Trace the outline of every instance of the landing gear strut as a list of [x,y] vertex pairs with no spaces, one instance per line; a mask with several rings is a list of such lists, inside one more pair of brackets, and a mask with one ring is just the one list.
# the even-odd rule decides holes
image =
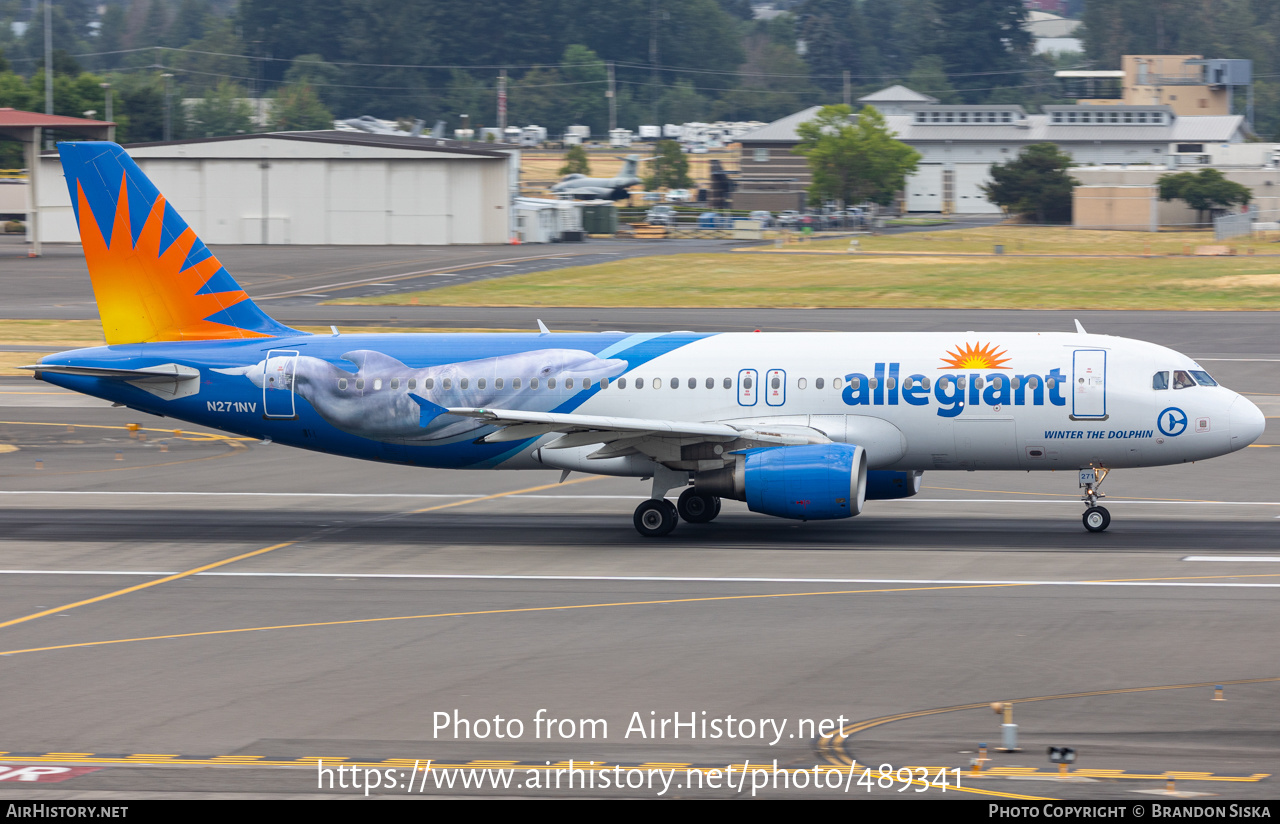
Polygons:
[[711,521],[720,514],[721,502],[718,497],[699,492],[690,486],[679,497],[677,504],[677,510],[681,519],[690,523],[706,523]]
[[1101,532],[1107,529],[1111,520],[1109,511],[1098,504],[1098,500],[1106,496],[1098,490],[1109,471],[1105,466],[1080,470],[1080,487],[1085,490],[1082,499],[1086,507],[1083,517],[1084,528],[1091,532]]

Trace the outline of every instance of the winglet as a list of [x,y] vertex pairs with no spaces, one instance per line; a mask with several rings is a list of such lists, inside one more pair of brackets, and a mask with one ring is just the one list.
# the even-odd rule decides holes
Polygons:
[[1077,333],[1082,334],[1088,334],[1084,328],[1079,320],[1075,319],[1074,321]]
[[539,319],[536,320],[541,335],[549,334],[550,331],[544,323]]

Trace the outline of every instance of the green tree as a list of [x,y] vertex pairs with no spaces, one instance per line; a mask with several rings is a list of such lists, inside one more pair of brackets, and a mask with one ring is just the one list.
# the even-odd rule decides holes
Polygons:
[[253,132],[252,111],[246,100],[246,94],[242,88],[234,84],[224,81],[193,105],[187,115],[188,130],[191,136],[202,138]]
[[1164,175],[1158,181],[1160,199],[1166,201],[1178,199],[1184,201],[1197,212],[1197,220],[1203,222],[1204,213],[1225,210],[1235,205],[1247,205],[1252,199],[1251,190],[1244,185],[1227,180],[1218,169],[1206,168],[1197,173],[1187,172]]
[[306,82],[284,87],[277,92],[272,111],[272,126],[278,131],[299,131],[332,129],[334,119],[332,114],[324,105],[313,89]]
[[576,174],[590,175],[590,169],[587,155],[585,149],[580,145],[571,145],[565,155],[566,164],[560,168],[558,173],[562,176]]
[[1038,222],[1070,223],[1072,212],[1072,190],[1078,184],[1066,171],[1073,161],[1069,156],[1061,152],[1055,144],[1045,142],[1029,145],[1020,151],[1019,157],[1004,164],[993,165],[990,170],[992,182],[981,187],[988,200],[1014,213],[1033,217]]
[[915,62],[910,73],[906,79],[906,86],[913,90],[935,97],[943,104],[956,104],[961,102],[959,96],[949,81],[944,69],[942,58],[936,55],[926,55]]
[[915,170],[922,155],[894,138],[880,113],[871,106],[864,107],[855,120],[851,120],[851,109],[845,105],[824,106],[813,120],[800,124],[796,130],[802,142],[792,151],[808,158],[813,181],[809,188],[809,201],[815,205],[833,199],[851,205],[869,201],[886,206],[904,186],[906,176]]
[[694,185],[689,173],[688,160],[677,141],[670,140],[662,140],[655,145],[655,153],[649,164],[650,172],[644,179],[645,189],[651,191],[664,187],[668,189],[688,188]]

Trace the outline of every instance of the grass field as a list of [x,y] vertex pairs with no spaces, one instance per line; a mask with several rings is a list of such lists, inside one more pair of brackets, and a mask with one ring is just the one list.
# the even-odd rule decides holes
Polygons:
[[[1257,239],[1246,236],[1222,242],[1214,240],[1213,232],[1164,232],[1154,233],[1084,230],[1060,227],[1012,226],[993,226],[978,228],[859,237],[861,252],[912,252],[926,254],[962,253],[967,254],[992,254],[995,245],[1004,245],[1004,254],[1055,254],[1078,255],[1127,254],[1181,255],[1202,245],[1226,245],[1236,247],[1238,254],[1245,255],[1252,248],[1256,254],[1280,254],[1280,244],[1273,239]],[[848,237],[829,240],[817,240],[787,248],[798,251],[815,250],[848,251]]]
[[648,257],[479,282],[425,292],[342,300],[331,303],[397,305],[416,297],[421,304],[465,306],[738,307],[854,307],[1241,310],[1280,309],[1280,259],[1259,257],[1179,258],[1057,258],[831,255],[795,255],[731,253]]

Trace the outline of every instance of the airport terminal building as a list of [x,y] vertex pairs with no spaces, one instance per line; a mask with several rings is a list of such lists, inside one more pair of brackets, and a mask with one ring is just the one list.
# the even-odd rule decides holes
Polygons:
[[[129,154],[207,244],[385,245],[502,244],[512,237],[511,195],[518,180],[519,147],[430,138],[322,131],[245,135],[127,146]],[[43,153],[37,195],[45,241],[80,242],[57,151]]]
[[[980,187],[989,180],[989,167],[1014,159],[1022,148],[1033,143],[1052,142],[1082,166],[1170,165],[1184,148],[1243,142],[1246,136],[1243,115],[1178,116],[1169,105],[1045,105],[1043,114],[1029,114],[1020,105],[942,105],[934,98],[897,86],[860,98],[858,104],[875,106],[885,117],[889,129],[923,156],[917,170],[907,181],[902,209],[909,212],[972,214],[998,214],[1000,209],[985,198]],[[799,142],[797,125],[812,119],[821,108],[816,106],[783,118],[741,138],[742,154],[739,188],[734,194],[734,209],[803,209],[810,177],[806,159],[791,152]]]

